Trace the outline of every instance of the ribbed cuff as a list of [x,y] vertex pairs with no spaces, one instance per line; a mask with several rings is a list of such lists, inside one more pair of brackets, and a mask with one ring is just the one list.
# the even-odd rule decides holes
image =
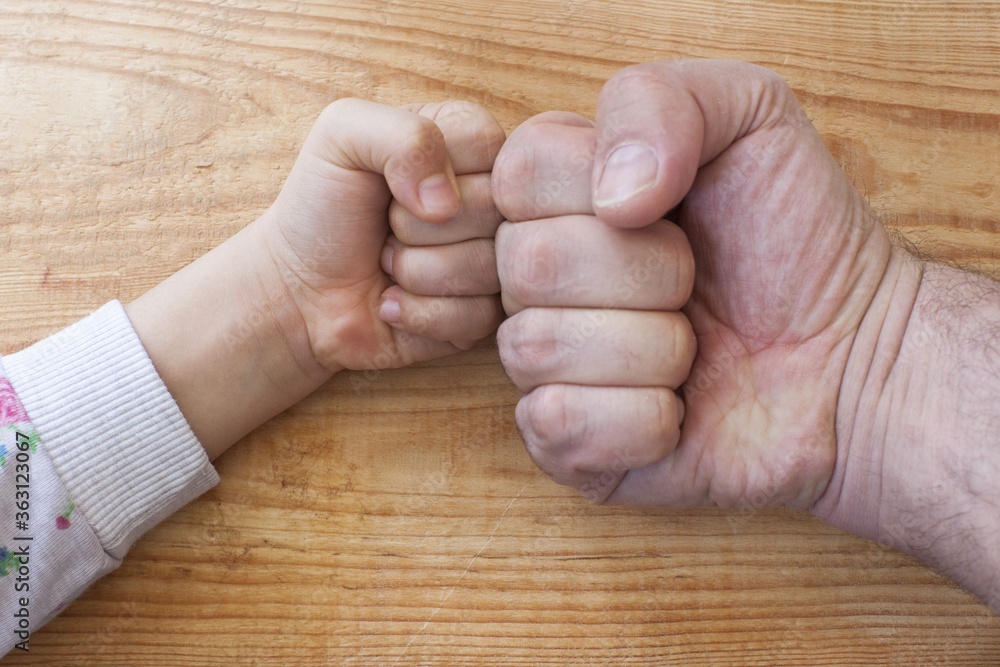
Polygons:
[[147,355],[120,302],[114,301],[77,323],[27,349],[3,358],[3,366],[78,510],[86,517],[106,552],[119,560],[142,534],[218,483],[218,475]]

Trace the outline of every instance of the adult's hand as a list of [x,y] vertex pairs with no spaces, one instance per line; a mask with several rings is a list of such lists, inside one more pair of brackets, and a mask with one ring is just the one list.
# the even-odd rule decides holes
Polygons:
[[647,505],[749,507],[784,505],[808,509],[834,524],[916,555],[1000,608],[1000,412],[998,408],[1000,285],[982,277],[920,261],[890,243],[890,237],[826,149],[787,85],[774,73],[739,62],[675,61],[628,67],[609,80],[600,96],[596,121],[555,111],[532,118],[513,133],[498,158],[493,175],[494,197],[507,220],[497,232],[497,255],[504,305],[512,316],[499,330],[500,351],[507,370],[524,393],[516,414],[528,450],[538,465],[558,481],[578,487],[590,501]]
[[501,353],[512,378],[526,394],[518,406],[518,420],[531,455],[555,479],[578,486],[591,501],[672,506],[775,504],[811,507],[826,489],[835,465],[838,394],[851,347],[865,313],[891,264],[890,239],[828,152],[787,85],[773,72],[736,62],[674,61],[631,67],[611,78],[600,95],[596,124],[566,113],[541,114],[516,130],[499,156],[493,177],[497,206],[509,221],[498,230],[498,255],[504,302],[511,319],[500,329]]

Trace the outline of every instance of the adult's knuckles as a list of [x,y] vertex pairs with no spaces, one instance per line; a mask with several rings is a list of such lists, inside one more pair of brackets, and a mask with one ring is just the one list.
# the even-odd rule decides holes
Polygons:
[[615,144],[619,136],[634,132],[637,128],[623,125],[624,121],[616,115],[620,112],[625,112],[628,118],[641,111],[645,114],[659,106],[658,97],[677,93],[679,78],[675,69],[678,65],[678,61],[668,61],[630,65],[619,70],[606,82],[599,94],[598,107],[605,113],[598,127],[598,143],[605,146]]
[[509,220],[520,221],[572,213],[589,213],[592,209],[590,201],[590,185],[596,135],[590,122],[579,116],[562,112],[554,112],[530,120],[516,129],[507,142],[495,167],[498,207]]
[[568,395],[567,385],[552,384],[538,387],[521,399],[521,412],[519,421],[526,448],[534,461],[549,473],[564,468],[558,462],[566,456],[565,449],[574,442],[574,430],[581,424]]
[[581,477],[591,479],[585,486],[595,491],[595,485],[601,487],[603,493],[591,493],[587,500],[599,502],[606,498],[625,471],[662,460],[673,451],[679,438],[677,411],[673,392],[663,389],[641,399],[645,406],[639,411],[626,410],[618,416],[632,415],[624,429],[616,426],[612,435],[608,429],[621,405],[614,400],[599,404],[607,410],[589,410],[578,389],[569,385],[550,384],[540,386],[522,398],[517,407],[517,421],[530,457],[544,471],[559,483],[579,484]]
[[548,301],[551,293],[558,290],[558,267],[563,247],[546,233],[545,225],[540,221],[535,223],[504,224],[502,236],[498,233],[497,246],[499,279],[502,290],[519,302],[530,305]]
[[533,378],[543,376],[558,364],[564,352],[554,324],[552,315],[543,309],[529,308],[514,315],[502,324],[498,333],[498,347],[501,360],[509,376],[522,391],[534,388]]

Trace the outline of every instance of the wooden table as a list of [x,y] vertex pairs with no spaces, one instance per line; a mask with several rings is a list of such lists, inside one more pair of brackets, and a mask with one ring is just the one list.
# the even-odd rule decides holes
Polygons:
[[[329,101],[349,94],[391,103],[454,97],[476,100],[494,111],[508,130],[536,112],[559,107],[591,115],[601,83],[626,63],[682,56],[737,57],[774,68],[790,81],[838,159],[886,222],[929,253],[1000,275],[1000,8],[989,2],[734,1],[462,0],[4,0],[0,9],[0,181],[2,352],[11,352],[83,316],[111,298],[130,300],[251,221],[273,199],[312,121]],[[30,655],[11,655],[4,664],[67,665],[840,665],[995,665],[1000,663],[1000,620],[973,598],[911,560],[792,512],[650,511],[592,507],[534,471],[512,423],[517,393],[504,377],[493,342],[439,363],[371,376],[341,374],[310,399],[257,430],[217,462],[222,484],[141,539],[118,571],[101,581],[32,639]]]

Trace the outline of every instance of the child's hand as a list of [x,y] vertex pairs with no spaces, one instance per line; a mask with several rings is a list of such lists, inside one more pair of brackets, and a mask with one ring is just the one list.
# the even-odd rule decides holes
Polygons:
[[331,104],[319,118],[276,202],[259,222],[282,289],[294,306],[283,319],[286,341],[300,348],[302,364],[318,362],[329,370],[397,367],[467,349],[480,339],[493,333],[502,319],[493,237],[502,218],[494,206],[490,188],[492,166],[506,135],[489,112],[471,103],[451,102],[395,108],[357,99],[344,99]]
[[469,103],[451,102],[400,109],[348,98],[331,105],[318,120],[276,202],[256,222],[128,305],[127,312],[152,361],[200,441],[213,459],[248,431],[308,395],[340,369],[383,369],[439,357],[467,348],[496,329],[502,318],[493,236],[502,219],[494,206],[490,186],[492,166],[506,135],[489,113]]

